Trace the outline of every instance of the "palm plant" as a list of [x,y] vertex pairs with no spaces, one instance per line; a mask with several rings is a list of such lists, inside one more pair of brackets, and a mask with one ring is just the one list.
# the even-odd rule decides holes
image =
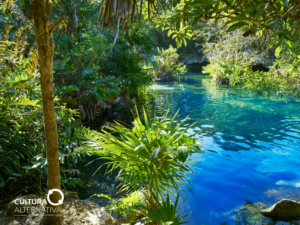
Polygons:
[[[134,119],[133,127],[128,128],[116,122],[108,127],[108,131],[104,130],[99,134],[99,138],[86,143],[91,149],[88,153],[100,156],[100,158],[109,160],[106,164],[108,165],[107,174],[113,170],[119,170],[117,179],[122,179],[120,191],[131,191],[140,189],[142,185],[148,194],[149,199],[159,208],[159,198],[166,194],[166,191],[176,195],[172,190],[181,190],[177,183],[182,183],[186,184],[192,193],[191,185],[187,178],[187,173],[192,172],[192,166],[186,163],[186,161],[192,161],[187,157],[194,153],[202,153],[200,147],[192,136],[185,135],[186,131],[191,128],[194,124],[191,125],[182,130],[179,129],[188,117],[183,120],[174,128],[173,123],[178,111],[168,123],[167,118],[168,112],[163,116],[161,120],[157,120],[156,115],[151,122],[144,108],[144,123],[142,122],[136,107],[136,115],[133,111]],[[147,208],[152,208],[152,205],[147,204]]]
[[136,209],[138,208],[142,208],[145,202],[145,198],[143,192],[144,191],[137,191],[133,192],[117,200],[114,200],[111,196],[102,194],[99,195],[95,194],[93,196],[103,197],[107,199],[112,203],[106,206],[106,207],[110,212],[110,213],[114,215],[118,215],[118,214],[123,216],[125,220],[132,222],[136,221],[142,214]]
[[146,207],[142,205],[141,208],[143,208],[147,211],[141,211],[142,214],[147,217],[152,221],[156,221],[160,223],[162,225],[179,225],[189,223],[187,222],[182,221],[188,214],[181,216],[181,214],[177,214],[184,202],[180,205],[178,206],[179,197],[179,193],[176,198],[175,203],[173,204],[169,197],[169,195],[166,196],[166,200],[162,201],[157,204],[153,203],[150,198],[149,199],[146,195],[145,197],[151,206],[151,209],[147,208]]

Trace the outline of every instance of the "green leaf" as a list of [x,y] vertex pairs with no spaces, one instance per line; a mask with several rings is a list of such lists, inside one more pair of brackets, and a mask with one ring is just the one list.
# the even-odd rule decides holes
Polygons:
[[288,46],[292,48],[293,48],[293,46],[290,40],[286,38],[285,41]]
[[175,7],[176,7],[177,3],[177,0],[173,0],[172,2],[172,6]]
[[300,41],[300,40],[298,40],[293,42],[292,43],[294,47],[297,47],[299,45]]
[[269,48],[271,48],[278,40],[278,38],[276,38],[272,40],[269,44]]
[[147,138],[149,143],[151,142],[151,132],[150,125],[148,119],[148,115],[146,113],[145,108],[143,108],[144,116],[145,123],[146,129]]
[[152,160],[156,159],[158,155],[160,150],[160,146],[156,148],[153,152],[151,156]]
[[247,17],[243,15],[240,15],[232,19],[231,20],[230,22],[240,21],[245,20],[250,20],[250,18],[247,18]]
[[275,52],[275,56],[278,58],[282,49],[283,41],[284,40],[280,40],[279,44],[276,49]]
[[173,25],[178,19],[178,17],[172,17],[170,20],[170,25]]
[[184,146],[180,146],[177,150],[178,154],[178,158],[181,162],[185,162],[188,157],[189,151],[188,147]]
[[278,35],[279,39],[282,39],[286,34],[284,32],[280,32]]
[[260,14],[263,15],[266,8],[267,8],[268,4],[266,4],[262,6],[260,10]]
[[283,0],[283,4],[286,8],[287,6],[288,8],[289,0]]
[[248,23],[243,22],[239,22],[235,24],[228,28],[227,32],[230,32],[238,29],[244,26],[248,25]]
[[136,151],[146,146],[143,144],[142,144],[138,146],[133,150]]
[[184,46],[187,46],[187,43],[185,38],[182,38],[182,39]]
[[256,34],[258,27],[259,26],[254,26],[250,28],[251,31],[255,34]]
[[185,19],[183,25],[186,27],[188,25],[188,21],[186,20]]
[[90,197],[96,196],[99,197],[103,197],[111,201],[112,201],[112,200],[111,196],[102,194],[95,194]]
[[247,9],[241,13],[241,15],[245,15],[257,9],[260,5],[261,4],[256,4],[258,5],[255,5]]

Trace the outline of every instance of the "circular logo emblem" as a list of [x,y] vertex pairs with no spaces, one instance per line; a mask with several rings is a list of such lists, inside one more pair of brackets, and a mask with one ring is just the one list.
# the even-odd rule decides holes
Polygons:
[[[47,199],[50,204],[54,206],[57,206],[63,204],[64,196],[63,192],[61,190],[57,189],[53,189],[49,190],[49,191],[47,195]],[[59,192],[62,197],[58,202],[59,203],[55,203],[51,202],[50,197],[51,193],[52,195],[54,191],[55,191]]]

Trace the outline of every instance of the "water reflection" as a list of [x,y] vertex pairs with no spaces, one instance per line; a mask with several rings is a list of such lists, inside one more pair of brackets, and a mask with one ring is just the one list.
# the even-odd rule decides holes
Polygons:
[[[195,155],[193,159],[202,163],[200,166],[203,170],[196,170],[195,174],[190,177],[194,186],[195,196],[191,195],[182,209],[184,214],[193,211],[188,219],[196,224],[216,225],[223,224],[276,224],[264,218],[259,218],[251,210],[257,210],[255,203],[259,202],[264,203],[267,208],[283,197],[294,199],[298,198],[300,182],[300,155],[299,151],[300,143],[300,125],[299,102],[294,100],[258,97],[254,94],[245,91],[240,88],[234,88],[226,86],[217,86],[211,83],[206,76],[197,74],[189,74],[186,79],[180,82],[154,85],[144,97],[141,102],[148,106],[149,111],[152,116],[155,108],[157,112],[157,116],[162,116],[169,108],[172,116],[180,108],[177,123],[190,114],[189,124],[197,122],[196,126],[187,131],[190,135],[199,131],[203,131],[195,137],[202,138],[202,145],[206,155]],[[247,219],[247,213],[251,216]]]

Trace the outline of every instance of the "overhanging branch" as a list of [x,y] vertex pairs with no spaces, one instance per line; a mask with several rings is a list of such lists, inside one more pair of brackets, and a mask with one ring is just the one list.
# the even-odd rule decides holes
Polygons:
[[50,25],[49,31],[52,32],[55,27],[65,19],[66,18],[62,17]]

